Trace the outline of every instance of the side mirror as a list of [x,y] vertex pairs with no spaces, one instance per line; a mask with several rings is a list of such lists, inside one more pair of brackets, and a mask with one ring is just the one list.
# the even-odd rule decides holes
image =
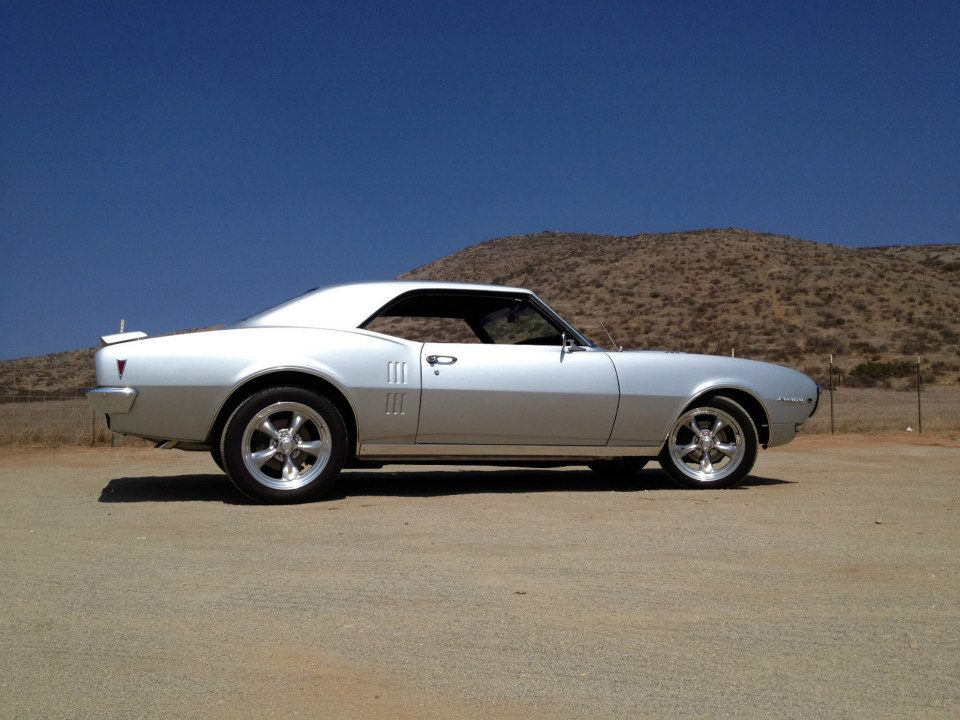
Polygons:
[[561,334],[562,344],[562,353],[567,352],[574,352],[583,350],[573,339],[568,337],[565,331]]

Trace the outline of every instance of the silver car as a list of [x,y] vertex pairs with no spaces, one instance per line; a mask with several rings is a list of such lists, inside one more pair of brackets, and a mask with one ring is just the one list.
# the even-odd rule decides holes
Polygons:
[[330,489],[343,467],[375,467],[387,463],[489,463],[527,465],[587,465],[598,473],[634,474],[652,457],[675,482],[690,488],[731,487],[750,472],[759,448],[788,443],[817,408],[820,388],[806,375],[780,366],[742,359],[653,351],[607,351],[584,336],[529,290],[499,286],[422,282],[385,282],[345,285],[315,290],[232,326],[220,330],[151,338],[140,332],[105,337],[95,359],[97,384],[86,396],[116,432],[155,440],[160,447],[207,451],[243,494],[262,502],[296,502],[314,499]]

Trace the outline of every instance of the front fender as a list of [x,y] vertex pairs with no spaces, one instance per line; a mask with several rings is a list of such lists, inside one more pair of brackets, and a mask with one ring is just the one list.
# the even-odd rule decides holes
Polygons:
[[784,435],[778,431],[789,424],[791,431],[808,417],[812,408],[800,408],[779,403],[777,399],[816,391],[816,384],[803,374],[777,365],[735,358],[658,352],[611,353],[617,368],[621,389],[621,401],[610,445],[634,445],[661,446],[675,420],[695,398],[712,391],[735,390],[749,394],[765,412],[772,435],[777,424],[778,445]]

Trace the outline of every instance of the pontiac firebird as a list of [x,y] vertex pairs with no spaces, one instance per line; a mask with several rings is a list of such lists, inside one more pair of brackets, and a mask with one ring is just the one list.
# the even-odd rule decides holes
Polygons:
[[748,476],[759,448],[789,443],[817,408],[820,389],[808,376],[781,366],[742,359],[657,351],[608,351],[587,338],[529,290],[501,286],[424,282],[381,282],[319,288],[225,329],[150,338],[139,332],[104,337],[95,358],[97,384],[86,396],[115,432],[155,440],[160,447],[207,451],[242,493],[261,502],[297,502],[315,499],[331,488],[343,467],[376,467],[386,463],[585,465],[603,474],[634,474],[654,457],[673,481],[688,488],[729,488]]

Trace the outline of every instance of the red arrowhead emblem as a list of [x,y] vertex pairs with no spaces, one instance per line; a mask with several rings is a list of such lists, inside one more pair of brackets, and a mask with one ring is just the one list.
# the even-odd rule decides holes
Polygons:
[[118,374],[121,379],[124,373],[127,361],[126,359],[118,359],[117,362]]

